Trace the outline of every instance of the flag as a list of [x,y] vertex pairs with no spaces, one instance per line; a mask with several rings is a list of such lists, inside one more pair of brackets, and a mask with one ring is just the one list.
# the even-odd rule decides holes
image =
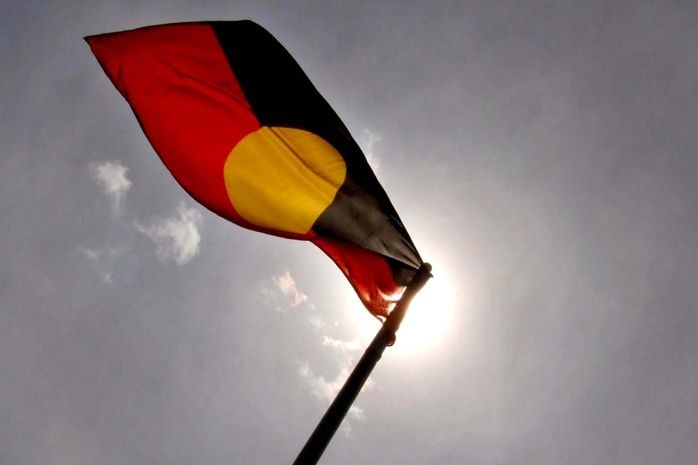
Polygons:
[[166,24],[84,38],[111,81],[128,102],[152,146],[177,181],[197,201],[215,213],[243,227],[283,237],[311,241],[323,251],[340,267],[368,310],[379,318],[386,317],[422,263],[414,244],[359,147],[342,122],[287,51],[264,28],[250,21]]

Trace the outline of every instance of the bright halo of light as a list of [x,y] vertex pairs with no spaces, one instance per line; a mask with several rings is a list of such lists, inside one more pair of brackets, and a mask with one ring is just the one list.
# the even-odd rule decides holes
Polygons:
[[414,298],[409,307],[402,323],[397,333],[397,339],[393,349],[396,353],[409,354],[425,353],[442,343],[452,325],[453,315],[453,297],[454,291],[447,275],[443,272],[429,280]]

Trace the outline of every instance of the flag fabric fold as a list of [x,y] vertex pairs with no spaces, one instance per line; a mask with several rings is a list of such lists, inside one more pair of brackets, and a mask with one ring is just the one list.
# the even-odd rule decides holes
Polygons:
[[283,237],[311,241],[328,255],[344,273],[367,309],[377,317],[386,317],[423,262],[395,210],[349,131],[284,47],[262,27],[250,21],[169,24],[86,37],[86,41],[111,81],[130,105],[153,148],[182,187],[205,207],[240,226]]

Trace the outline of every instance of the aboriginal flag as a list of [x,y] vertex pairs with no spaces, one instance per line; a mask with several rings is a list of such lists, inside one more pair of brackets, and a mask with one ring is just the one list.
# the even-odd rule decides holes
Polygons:
[[387,316],[395,302],[423,262],[398,215],[346,127],[283,46],[261,27],[250,21],[184,23],[154,26],[85,38],[107,75],[131,106],[147,138],[168,169],[185,190],[208,209],[243,227],[279,236],[311,241],[326,253],[344,273],[369,311],[379,317]]

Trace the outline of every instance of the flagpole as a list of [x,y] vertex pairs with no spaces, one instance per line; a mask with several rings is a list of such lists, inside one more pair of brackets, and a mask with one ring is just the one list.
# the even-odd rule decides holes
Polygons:
[[406,289],[401,298],[380,329],[328,409],[309,438],[292,465],[315,465],[318,461],[377,363],[380,359],[385,348],[395,342],[395,335],[400,325],[411,300],[431,276],[431,265],[424,262]]

